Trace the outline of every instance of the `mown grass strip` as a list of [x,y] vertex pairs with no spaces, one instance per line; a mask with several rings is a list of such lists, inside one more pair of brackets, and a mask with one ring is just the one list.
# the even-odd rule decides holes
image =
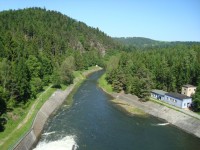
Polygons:
[[100,87],[104,89],[106,92],[111,93],[113,92],[113,89],[111,85],[107,83],[109,82],[106,81],[106,74],[104,74],[99,78],[98,82]]
[[[30,106],[25,109],[26,112],[20,121],[20,122],[14,124],[16,125],[14,129],[13,128],[9,131],[8,135],[14,131],[14,132],[10,138],[6,140],[4,144],[2,145],[2,149],[12,149],[17,140],[18,142],[30,129],[32,125],[34,119],[38,111],[42,106],[56,90],[56,88],[51,88],[51,85],[47,87],[45,87],[45,91],[37,95],[37,99],[30,104],[28,105]],[[35,106],[32,113],[25,123],[23,124],[22,125],[19,129],[15,130],[18,125],[25,119],[32,106],[35,102]]]
[[[42,106],[56,90],[56,88],[52,88],[51,85],[48,86],[44,87],[44,91],[38,94],[36,99],[34,100],[30,100],[25,106],[19,107],[13,110],[12,113],[18,115],[19,117],[15,121],[11,119],[9,119],[6,125],[5,131],[0,133],[0,149],[12,149],[15,143],[25,136],[24,135],[30,130],[34,119],[38,111]],[[87,75],[90,73],[94,72],[94,70],[98,70],[98,68],[96,67],[91,67],[87,70],[79,71],[75,71],[74,74],[75,77],[74,82],[76,84],[75,87],[68,97],[67,101],[68,105],[71,105],[73,101],[73,96],[76,91],[81,84],[84,80],[86,78],[85,75]],[[27,116],[27,115],[31,109],[31,107],[35,104],[33,111],[30,116],[24,124],[18,129],[16,129],[17,126],[24,121]],[[65,85],[61,85],[61,90],[64,90],[68,87]]]
[[153,98],[150,98],[150,102],[151,101],[155,103],[158,103],[159,104],[167,107],[174,110],[182,113],[194,118],[200,120],[200,119],[187,113],[185,113],[185,112],[180,110],[180,109],[174,107],[176,106],[171,106],[171,105],[161,101],[159,101]]

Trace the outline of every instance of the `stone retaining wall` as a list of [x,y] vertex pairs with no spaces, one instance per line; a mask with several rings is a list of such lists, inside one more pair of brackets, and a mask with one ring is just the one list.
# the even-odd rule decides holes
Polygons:
[[28,133],[24,136],[22,140],[16,145],[14,149],[17,150],[30,150],[34,145],[37,141],[41,133],[46,122],[49,117],[54,111],[60,107],[65,100],[69,94],[73,89],[75,85],[76,84],[73,84],[64,91],[58,90],[50,97],[48,101],[46,101],[38,112],[36,116],[32,126]]
[[158,104],[150,101],[146,102],[140,102],[136,96],[128,94],[118,94],[114,93],[116,94],[112,94],[112,96],[128,103],[137,107],[142,110],[146,113],[154,116],[165,120],[170,123],[183,130],[200,138],[200,120],[197,118],[193,117],[190,115],[175,110],[167,107],[163,105]]
[[[60,90],[58,90],[52,94],[50,98],[46,101],[38,112],[33,123],[31,128],[27,134],[14,146],[14,150],[29,150],[33,148],[34,144],[36,144],[46,122],[49,117],[54,111],[60,107],[70,93],[74,88],[78,81],[71,85],[64,91]],[[94,72],[101,70],[103,68],[98,67],[92,70],[87,71],[82,75],[86,76]]]

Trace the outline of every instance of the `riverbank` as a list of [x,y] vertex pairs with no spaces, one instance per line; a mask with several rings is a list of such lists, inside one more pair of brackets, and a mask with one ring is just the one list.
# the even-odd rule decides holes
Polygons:
[[[164,105],[151,101],[143,102],[139,101],[138,97],[130,94],[118,93],[110,92],[106,90],[109,85],[104,86],[103,87],[101,83],[99,84],[102,89],[113,97],[113,98],[118,99],[118,105],[123,108],[123,104],[126,103],[126,105],[130,106],[135,107],[146,113],[151,115],[165,120],[171,124],[183,130],[200,138],[200,121],[198,118],[191,115],[191,112],[187,113],[184,111],[185,113],[176,109],[173,109]],[[103,75],[99,82],[102,82],[102,79],[105,85],[105,78]],[[128,109],[125,110],[127,111],[133,115],[136,115],[135,112],[128,111],[130,110]]]
[[131,116],[137,115],[138,116],[142,117],[146,117],[149,115],[145,113],[145,112],[138,108],[133,105],[130,105],[128,102],[124,101],[120,100],[122,99],[112,99],[111,101],[113,105],[122,111],[126,113]]
[[83,72],[76,72],[75,75],[74,83],[67,87],[64,91],[60,90],[58,90],[51,95],[50,97],[43,105],[39,110],[32,124],[31,128],[18,142],[12,149],[23,150],[31,149],[38,139],[39,138],[45,124],[50,115],[58,109],[77,85],[81,83],[88,75],[94,72],[101,70],[103,68],[97,67],[92,67],[87,70]]
[[[51,84],[48,86],[44,87],[44,91],[40,93],[37,94],[37,98],[35,100],[31,100],[24,106],[19,107],[19,106],[15,109],[7,114],[8,121],[6,125],[6,127],[4,131],[0,133],[0,149],[11,149],[18,139],[22,137],[31,127],[32,123],[32,121],[37,112],[36,110],[39,110],[44,103],[56,90],[56,88],[53,88]],[[64,87],[65,86],[62,86],[62,90]]]
[[142,110],[134,106],[135,105],[130,105],[129,103],[118,98],[118,96],[112,95],[114,92],[111,85],[107,83],[106,78],[106,74],[104,74],[99,78],[98,82],[99,86],[103,89],[102,90],[113,97],[113,99],[109,101],[115,106],[115,107],[128,114],[132,116],[137,115],[141,116],[142,117],[146,117],[148,116],[147,113],[146,113]]

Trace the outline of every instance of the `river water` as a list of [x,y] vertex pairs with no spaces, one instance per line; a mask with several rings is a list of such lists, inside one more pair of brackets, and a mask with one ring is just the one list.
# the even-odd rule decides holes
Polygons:
[[200,139],[184,132],[171,125],[163,125],[164,122],[154,117],[149,117],[145,118],[134,116],[130,116],[112,106],[112,104],[108,101],[112,98],[105,93],[98,87],[97,82],[98,78],[102,75],[103,71],[100,71],[93,74],[82,84],[73,97],[74,101],[72,106],[69,108],[64,104],[48,121],[41,136],[41,138],[35,150],[71,150],[73,147],[79,150],[200,150]]

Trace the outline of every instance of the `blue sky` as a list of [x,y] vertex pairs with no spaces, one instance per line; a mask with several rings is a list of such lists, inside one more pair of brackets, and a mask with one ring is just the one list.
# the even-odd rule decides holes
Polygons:
[[0,11],[4,10],[15,9],[20,9],[30,7],[44,7],[47,9],[54,10],[58,11],[79,21],[85,22],[88,26],[97,27],[104,32],[110,36],[115,37],[144,37],[151,38],[156,40],[169,41],[200,41],[200,0],[55,0],[57,1],[49,0],[0,0]]

